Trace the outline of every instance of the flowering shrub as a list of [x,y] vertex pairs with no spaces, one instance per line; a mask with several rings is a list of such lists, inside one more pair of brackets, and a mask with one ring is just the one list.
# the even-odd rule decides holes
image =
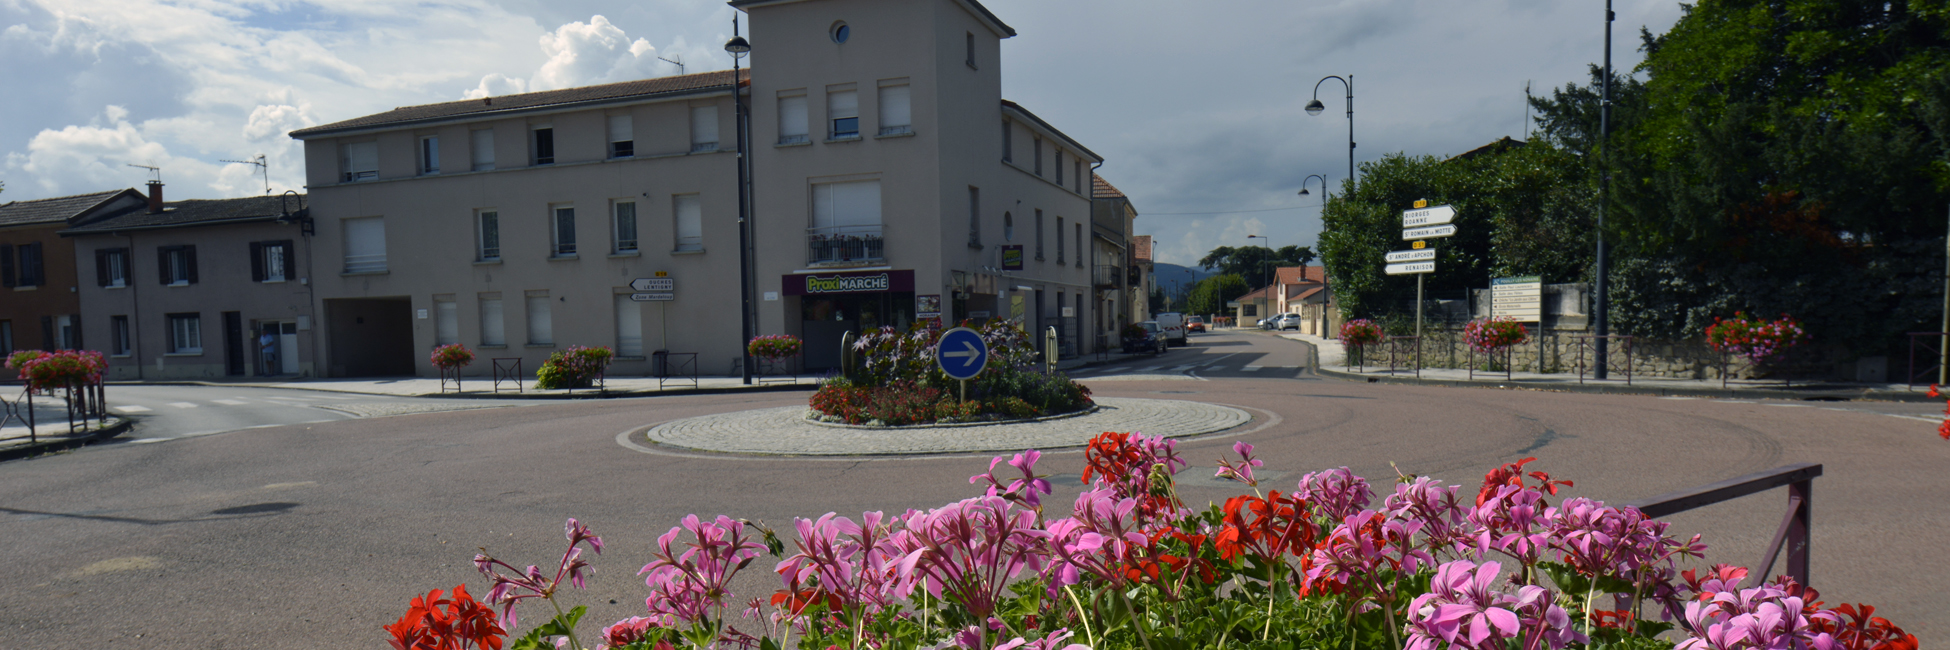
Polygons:
[[1520,323],[1507,317],[1494,317],[1469,321],[1464,328],[1464,342],[1479,353],[1491,353],[1524,343],[1528,337],[1527,329]]
[[1383,338],[1382,328],[1376,323],[1367,319],[1355,319],[1346,322],[1341,326],[1338,339],[1345,346],[1363,346],[1375,344],[1381,342]]
[[[932,509],[795,519],[787,541],[743,519],[690,516],[657,540],[646,574],[646,612],[602,629],[606,648],[860,650],[1077,650],[1215,648],[1406,648],[1412,650],[1559,650],[1569,647],[1707,650],[1815,649],[1915,650],[1917,640],[1864,606],[1823,607],[1814,591],[1787,579],[1743,588],[1746,570],[1717,564],[1705,577],[1677,570],[1678,560],[1704,555],[1698,536],[1680,539],[1636,509],[1557,494],[1572,484],[1512,462],[1487,474],[1475,495],[1427,477],[1401,476],[1384,497],[1346,468],[1307,474],[1293,492],[1261,491],[1252,445],[1238,443],[1218,473],[1253,490],[1198,511],[1180,500],[1172,477],[1187,465],[1171,440],[1132,433],[1104,433],[1088,443],[1081,492],[1068,510],[1045,502],[1056,487],[1037,467],[1042,455],[1033,450],[991,460],[988,471],[969,478],[983,493]],[[601,541],[570,519],[570,545],[552,579],[533,566],[522,572],[481,555],[475,562],[496,584],[487,601],[500,606],[509,627],[519,599],[554,600],[565,577],[580,588],[580,544],[601,551]],[[780,587],[767,598],[732,594],[737,575],[769,550]],[[581,647],[573,632],[580,606],[529,633],[524,642]],[[1671,642],[1658,639],[1676,624],[1686,626]]]
[[1021,418],[1072,412],[1091,407],[1090,390],[1062,375],[1040,373],[1039,355],[1028,336],[1012,321],[992,320],[976,329],[991,349],[986,368],[967,383],[967,403],[962,403],[960,382],[945,376],[936,363],[934,346],[943,330],[930,321],[916,321],[905,334],[888,326],[864,334],[855,342],[853,351],[862,360],[850,373],[824,381],[808,405],[826,419],[854,424],[913,424],[947,420]]
[[464,585],[456,585],[451,598],[444,598],[442,590],[434,589],[425,596],[414,598],[407,612],[396,623],[382,627],[394,637],[390,641],[394,650],[499,650],[507,633],[496,621],[492,609],[476,601],[467,592]]
[[17,370],[29,389],[43,392],[57,389],[72,388],[101,382],[107,366],[106,358],[101,352],[90,350],[59,350],[54,352],[24,351],[9,356],[8,365]]
[[430,360],[431,364],[437,368],[444,370],[462,368],[471,364],[475,357],[474,352],[457,343],[437,347],[433,350]]
[[[1947,403],[1945,413],[1947,418],[1940,425],[1938,429],[1939,436],[1950,441],[1950,404]],[[1932,384],[1927,392],[1928,396],[1935,398],[1941,398],[1942,394],[1939,390],[1939,385]]]
[[1781,352],[1808,340],[1809,336],[1798,321],[1784,314],[1781,319],[1773,321],[1751,319],[1741,311],[1732,319],[1716,319],[1714,325],[1707,327],[1706,336],[1708,344],[1717,351],[1741,356],[1756,364],[1764,362]]
[[606,346],[594,347],[573,346],[553,353],[544,363],[537,373],[536,387],[540,389],[583,388],[592,386],[596,377],[603,373],[613,357],[613,352]]
[[793,356],[799,354],[802,348],[802,342],[800,338],[792,335],[781,334],[777,335],[766,335],[753,338],[748,344],[748,353],[752,356],[769,359],[778,359]]

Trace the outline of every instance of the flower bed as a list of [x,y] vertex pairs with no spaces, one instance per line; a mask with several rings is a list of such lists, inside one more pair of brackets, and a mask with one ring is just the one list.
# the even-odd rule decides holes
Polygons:
[[108,363],[101,352],[90,350],[61,350],[50,352],[24,350],[15,352],[8,356],[5,364],[7,368],[16,370],[29,389],[43,393],[57,389],[74,388],[101,382]]
[[591,387],[597,377],[602,374],[613,357],[613,353],[607,346],[595,347],[572,346],[552,354],[537,371],[536,389],[570,389]]
[[[1217,471],[1253,491],[1198,510],[1182,503],[1171,477],[1186,465],[1170,439],[1108,432],[1092,441],[1084,457],[1084,490],[1068,510],[1042,502],[1055,488],[1036,468],[1041,455],[1033,450],[991,460],[988,471],[971,477],[983,494],[933,509],[796,519],[784,538],[744,519],[690,515],[657,540],[646,565],[647,611],[602,629],[600,647],[624,649],[903,650],[959,648],[990,650],[1257,648],[1377,648],[1497,650],[1583,648],[1659,649],[1702,650],[1786,649],[1915,650],[1918,641],[1865,606],[1825,607],[1814,590],[1785,578],[1743,588],[1747,570],[1727,565],[1680,572],[1677,560],[1703,556],[1700,537],[1680,538],[1635,509],[1557,494],[1572,485],[1516,462],[1488,473],[1474,494],[1427,477],[1399,476],[1379,503],[1368,482],[1344,468],[1306,474],[1290,493],[1262,489],[1251,444],[1239,443]],[[546,600],[555,614],[509,648],[583,647],[575,629],[584,607],[564,609],[564,581],[580,589],[603,540],[573,518],[565,530],[569,544],[552,576],[535,567],[522,570],[482,552],[473,563],[491,584],[483,603],[500,609],[499,620],[488,622],[460,587],[451,602],[432,592],[389,629],[398,648],[499,647],[524,600]],[[729,589],[737,574],[770,554],[780,587],[768,597],[740,598]]]
[[996,320],[978,328],[991,353],[985,370],[967,382],[967,400],[961,399],[961,383],[948,377],[936,366],[934,345],[943,331],[931,321],[919,321],[905,333],[889,328],[865,334],[855,343],[854,352],[861,360],[856,368],[823,382],[808,403],[818,418],[828,422],[893,426],[941,422],[1003,421],[1074,412],[1090,407],[1089,390],[1060,373],[1046,375],[1037,370],[1039,356],[1026,334],[1011,322]]

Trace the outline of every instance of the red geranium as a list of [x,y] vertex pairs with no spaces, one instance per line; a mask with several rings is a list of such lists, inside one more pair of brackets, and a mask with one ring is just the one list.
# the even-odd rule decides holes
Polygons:
[[395,650],[500,650],[507,632],[496,622],[493,609],[476,601],[466,592],[464,584],[454,587],[453,598],[444,598],[441,589],[432,590],[426,596],[414,598],[408,610],[396,623],[382,627],[394,636],[390,641]]

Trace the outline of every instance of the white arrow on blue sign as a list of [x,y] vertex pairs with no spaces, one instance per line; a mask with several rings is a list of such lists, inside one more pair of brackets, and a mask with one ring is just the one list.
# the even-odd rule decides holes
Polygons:
[[959,380],[971,379],[980,373],[985,367],[989,352],[987,344],[976,331],[968,328],[958,327],[944,332],[938,340],[936,354],[938,366],[950,377]]

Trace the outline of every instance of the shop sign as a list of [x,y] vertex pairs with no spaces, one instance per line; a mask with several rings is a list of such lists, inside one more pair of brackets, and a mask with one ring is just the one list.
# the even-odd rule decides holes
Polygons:
[[786,295],[817,295],[890,292],[908,292],[913,290],[913,271],[909,270],[798,274],[784,276],[782,282]]
[[1015,271],[1024,270],[1024,245],[1003,245],[1001,251],[1002,266],[1003,270]]
[[938,294],[916,295],[916,316],[923,319],[938,318],[941,312],[941,296]]

